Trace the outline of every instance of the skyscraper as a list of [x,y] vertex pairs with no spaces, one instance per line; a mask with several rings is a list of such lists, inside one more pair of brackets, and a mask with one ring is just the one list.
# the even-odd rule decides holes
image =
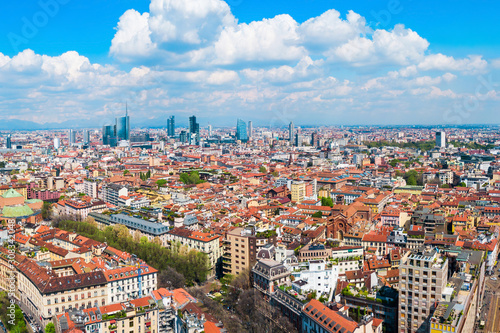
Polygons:
[[289,127],[289,140],[292,144],[293,142],[295,137],[294,136],[294,126],[293,122],[290,122]]
[[246,142],[248,139],[247,133],[247,129],[246,122],[240,119],[237,119],[236,134],[236,139],[242,141],[242,142]]
[[167,135],[170,137],[174,137],[175,135],[175,116],[170,116],[167,120]]
[[7,149],[11,149],[12,147],[11,135],[9,135],[11,134],[7,135],[6,140],[6,147]]
[[69,145],[73,145],[76,144],[76,132],[72,129],[70,129],[69,132]]
[[84,144],[88,144],[90,141],[90,131],[88,130],[84,130],[83,135],[83,142]]
[[199,144],[200,135],[199,134],[199,123],[196,122],[196,116],[192,115],[194,116],[189,117],[189,138],[190,144]]
[[60,139],[58,137],[54,137],[54,149],[59,149],[60,145]]
[[105,125],[103,126],[102,135],[102,144],[105,145],[116,146],[116,142],[117,140],[115,134],[115,126],[111,125]]
[[129,140],[130,138],[130,126],[129,119],[128,115],[123,117],[117,117],[116,120],[116,124],[115,126],[116,130],[116,134],[117,140]]
[[436,146],[443,148],[447,147],[446,146],[446,133],[443,131],[440,131],[436,132]]
[[248,137],[249,139],[252,138],[253,134],[253,126],[252,121],[249,121],[248,124]]
[[208,127],[208,136],[211,137],[212,135],[212,125],[209,124]]

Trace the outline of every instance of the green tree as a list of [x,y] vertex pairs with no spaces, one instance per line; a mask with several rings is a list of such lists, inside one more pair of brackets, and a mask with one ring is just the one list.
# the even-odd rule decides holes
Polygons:
[[156,181],[156,184],[159,186],[157,187],[162,187],[166,185],[167,184],[167,180],[163,179],[160,179]]
[[124,170],[123,173],[123,175],[130,174],[130,171],[128,170]]
[[326,206],[333,207],[333,200],[332,198],[322,197],[321,198],[321,204],[322,206]]
[[262,166],[259,168],[259,172],[262,173],[267,173],[267,169],[263,166]]
[[322,218],[322,212],[320,211],[315,212],[312,216],[314,218]]
[[49,202],[44,201],[42,206],[41,215],[42,213],[42,218],[46,220],[49,219],[50,219],[52,210],[52,204]]
[[45,333],[54,333],[56,332],[55,327],[55,325],[51,322],[47,324],[45,328]]
[[394,159],[388,162],[390,163],[387,163],[393,167],[397,167],[395,166],[401,161],[397,159]]
[[466,183],[464,182],[460,182],[458,185],[458,187],[466,187]]

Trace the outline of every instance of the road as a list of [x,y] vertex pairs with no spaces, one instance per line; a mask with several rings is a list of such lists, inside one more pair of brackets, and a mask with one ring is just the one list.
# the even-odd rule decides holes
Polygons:
[[[485,326],[482,330],[477,328],[475,332],[490,333],[496,333],[500,332],[500,278],[498,278],[498,273],[495,273],[494,275],[486,277],[485,285],[485,293],[483,301],[483,305],[480,314],[480,320],[485,320]],[[491,281],[491,277],[497,277],[496,281],[492,280]]]

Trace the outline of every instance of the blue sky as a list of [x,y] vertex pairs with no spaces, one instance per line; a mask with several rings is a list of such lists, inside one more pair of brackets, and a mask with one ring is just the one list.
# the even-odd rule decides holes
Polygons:
[[195,113],[204,124],[233,125],[238,117],[253,121],[257,125],[282,125],[292,120],[298,124],[434,124],[499,123],[500,79],[500,25],[496,24],[499,5],[496,1],[367,0],[363,1],[313,0],[227,0],[107,0],[103,1],[49,0],[3,2],[0,17],[0,85],[0,120],[23,120],[45,123],[59,122],[69,126],[100,126],[121,112],[123,102],[128,101],[133,124],[142,125],[159,125],[172,113],[181,120]]

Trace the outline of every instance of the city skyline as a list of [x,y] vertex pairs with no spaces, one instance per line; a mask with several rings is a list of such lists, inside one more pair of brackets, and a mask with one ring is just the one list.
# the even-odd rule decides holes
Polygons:
[[[112,1],[96,15],[97,3],[90,1],[85,5],[56,0],[29,4],[6,4],[1,26],[6,33],[0,41],[0,75],[9,88],[3,90],[0,105],[0,119],[6,128],[21,129],[101,127],[118,116],[127,101],[135,127],[166,126],[166,116],[173,115],[182,120],[194,114],[202,124],[210,123],[214,126],[230,126],[238,118],[246,118],[250,112],[255,126],[281,127],[291,123],[317,125],[378,125],[498,124],[498,72],[500,61],[496,39],[498,28],[493,24],[496,3],[487,1],[475,4],[446,1],[434,4],[355,1],[348,3],[313,3],[304,0],[269,4],[263,2],[204,0],[199,2],[200,11],[191,11],[187,1],[172,1],[169,9],[159,0],[148,2]],[[197,29],[201,21],[208,22],[202,30]]]

